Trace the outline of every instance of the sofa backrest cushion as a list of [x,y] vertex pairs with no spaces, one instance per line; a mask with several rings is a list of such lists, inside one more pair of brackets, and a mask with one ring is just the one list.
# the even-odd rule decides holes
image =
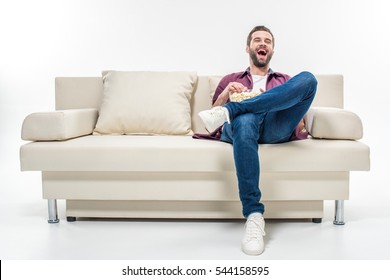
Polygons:
[[94,108],[99,109],[101,105],[103,96],[103,82],[102,77],[56,77],[55,80],[55,106],[56,110],[75,109],[90,108]]
[[[56,106],[57,110],[86,108],[100,108],[103,96],[103,82],[101,77],[57,77],[55,80]],[[198,115],[199,111],[207,109],[211,107],[211,95],[219,80],[223,76],[207,76],[203,75],[198,77],[197,83],[195,85],[195,91],[191,101],[191,119],[193,132],[198,133],[207,133]],[[316,75],[318,82],[318,86],[317,93],[312,105],[318,107],[328,107],[343,108],[343,75]]]

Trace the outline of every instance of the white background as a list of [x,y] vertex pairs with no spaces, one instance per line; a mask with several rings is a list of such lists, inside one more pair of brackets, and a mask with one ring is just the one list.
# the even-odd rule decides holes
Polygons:
[[390,62],[390,38],[388,34],[390,27],[385,0],[359,1],[338,1],[282,0],[276,1],[248,0],[239,1],[209,0],[149,0],[145,1],[125,0],[43,1],[14,0],[1,2],[0,15],[0,102],[1,158],[17,157],[17,153],[8,146],[19,141],[20,127],[26,114],[37,111],[54,110],[54,76],[99,76],[102,70],[185,70],[196,71],[200,74],[215,74],[220,75],[242,70],[249,64],[245,49],[246,37],[253,26],[264,24],[272,30],[276,38],[275,54],[271,65],[273,69],[293,75],[303,70],[311,71],[316,74],[343,74],[345,78],[345,108],[359,114],[364,124],[364,140],[372,149],[372,174],[382,169],[384,161],[389,155],[386,143],[389,138],[389,105],[385,100],[390,92],[388,77]]
[[[319,74],[343,74],[345,81],[345,108],[358,114],[362,119],[364,127],[364,142],[371,147],[371,171],[353,173],[351,179],[351,201],[362,201],[361,211],[366,215],[376,212],[388,218],[390,211],[390,197],[388,173],[390,111],[389,107],[390,25],[386,0],[356,1],[324,0],[320,1],[302,0],[291,1],[285,0],[272,1],[254,0],[229,1],[223,0],[101,0],[69,1],[21,0],[0,1],[0,140],[1,174],[0,198],[2,205],[11,206],[24,197],[27,201],[39,198],[40,194],[39,174],[28,175],[19,171],[19,146],[24,143],[20,138],[20,130],[23,119],[28,113],[54,110],[54,77],[59,76],[100,76],[102,70],[187,70],[205,74],[221,75],[245,69],[249,63],[245,48],[247,34],[256,25],[267,25],[273,32],[276,39],[275,54],[270,66],[275,70],[293,75],[304,70]],[[31,178],[30,185],[19,184],[21,178]]]

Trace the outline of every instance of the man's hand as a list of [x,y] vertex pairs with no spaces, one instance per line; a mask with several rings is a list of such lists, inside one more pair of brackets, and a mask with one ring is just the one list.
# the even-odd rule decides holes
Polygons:
[[240,93],[249,89],[240,83],[236,82],[232,82],[228,84],[228,86],[224,89],[228,91],[228,94],[233,93]]
[[228,100],[231,93],[240,93],[248,90],[249,89],[242,84],[237,82],[230,82],[228,85],[218,97],[213,106],[221,106],[225,104]]

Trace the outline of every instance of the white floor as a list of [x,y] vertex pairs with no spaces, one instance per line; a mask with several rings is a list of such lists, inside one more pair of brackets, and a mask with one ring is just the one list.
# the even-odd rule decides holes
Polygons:
[[0,191],[0,259],[13,260],[57,260],[61,259],[92,260],[145,260],[152,259],[169,260],[178,259],[185,260],[196,259],[200,260],[249,259],[285,260],[290,259],[303,260],[307,259],[326,260],[390,259],[390,219],[388,182],[380,179],[373,181],[374,172],[358,172],[352,174],[350,200],[345,202],[346,226],[333,226],[333,201],[325,202],[326,214],[321,224],[315,224],[309,221],[266,221],[266,250],[261,256],[251,257],[240,252],[240,241],[243,230],[244,221],[199,221],[147,220],[82,220],[72,223],[65,221],[64,201],[59,201],[59,213],[61,221],[58,225],[46,223],[47,214],[46,201],[41,198],[40,176],[38,172],[19,172],[18,168],[17,149],[9,152],[17,157],[2,164],[1,173],[3,181]]

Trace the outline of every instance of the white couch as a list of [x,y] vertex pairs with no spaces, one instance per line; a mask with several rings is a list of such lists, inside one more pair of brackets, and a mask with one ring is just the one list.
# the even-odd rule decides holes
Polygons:
[[[102,102],[107,101],[108,92],[114,87],[100,77],[63,77],[55,79],[56,111],[29,114],[25,119],[22,128],[22,138],[30,142],[21,146],[20,153],[21,171],[42,171],[43,198],[48,200],[49,223],[58,223],[57,199],[65,199],[67,221],[73,221],[79,217],[124,218],[242,218],[231,145],[224,142],[193,139],[190,132],[206,133],[197,112],[211,107],[211,96],[220,78],[213,76],[198,76],[191,73],[189,104],[190,130],[177,135],[151,135],[132,131],[127,135],[115,132],[96,133],[97,122],[102,116]],[[335,224],[344,224],[344,200],[349,199],[349,181],[350,171],[367,171],[370,167],[369,147],[358,141],[363,135],[362,122],[356,114],[343,109],[343,77],[339,75],[317,75],[318,83],[317,95],[306,117],[307,129],[311,135],[309,139],[279,144],[259,144],[261,163],[261,180],[262,200],[266,206],[265,218],[288,218],[311,219],[315,222],[321,222],[324,214],[324,200],[335,200]],[[147,89],[155,83],[155,75],[151,80],[148,72],[141,72],[146,77]],[[160,115],[162,121],[172,113],[170,109],[166,114]],[[138,92],[129,94],[145,94],[136,87]]]

